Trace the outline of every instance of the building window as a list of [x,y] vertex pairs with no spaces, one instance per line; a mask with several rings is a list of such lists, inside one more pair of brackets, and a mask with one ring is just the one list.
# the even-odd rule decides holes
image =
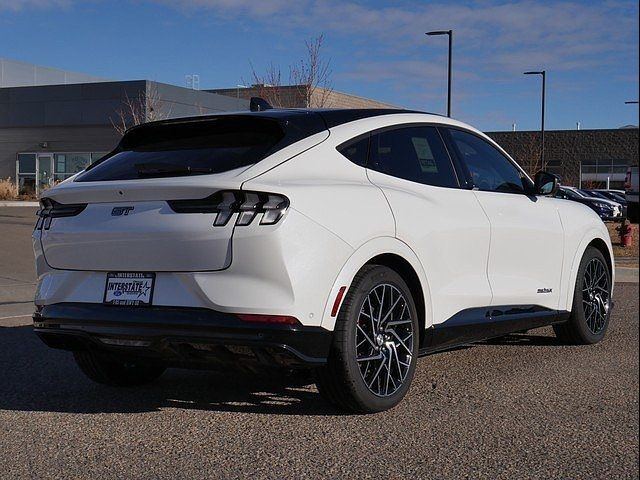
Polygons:
[[625,178],[628,166],[628,160],[624,159],[602,160],[598,159],[594,160],[581,161],[580,182],[582,188],[624,188]]
[[21,194],[34,194],[36,191],[36,162],[37,156],[33,153],[24,153],[19,155],[18,153],[16,165],[16,180],[18,185],[18,189]]
[[54,183],[57,183],[66,179],[82,170],[91,163],[91,153],[58,153],[54,155],[55,170],[54,177]]
[[38,195],[42,191],[68,178],[84,169],[90,164],[102,158],[107,152],[40,152],[38,153],[18,153],[16,165],[16,176],[19,193],[23,195]]

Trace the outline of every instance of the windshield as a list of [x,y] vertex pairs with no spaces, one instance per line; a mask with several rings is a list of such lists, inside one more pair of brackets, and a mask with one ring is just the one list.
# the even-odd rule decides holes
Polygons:
[[565,193],[569,198],[575,199],[582,198],[582,196],[580,195],[575,191],[571,189],[562,189],[561,191]]
[[604,199],[608,199],[607,196],[599,192],[595,191],[589,191],[588,193],[590,196]]
[[610,194],[612,199],[616,201],[621,201],[626,202],[626,200],[624,196],[620,194],[613,192],[611,193]]
[[235,116],[221,117],[214,119],[152,125],[136,128],[125,134],[117,150],[102,160],[89,166],[86,171],[78,176],[75,181],[79,182],[134,179],[156,177],[169,177],[220,173],[255,164],[276,151],[291,143],[284,141],[285,133],[278,122],[273,119]]

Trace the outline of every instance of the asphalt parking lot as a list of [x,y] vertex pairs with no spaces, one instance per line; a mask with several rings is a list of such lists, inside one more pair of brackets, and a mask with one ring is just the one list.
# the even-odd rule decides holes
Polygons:
[[47,349],[32,333],[29,326],[34,279],[30,241],[34,208],[0,208],[0,478],[320,478],[638,478],[638,283],[619,283],[615,293],[616,306],[606,341],[586,348],[559,345],[548,327],[421,359],[409,394],[400,406],[388,412],[366,416],[343,415],[323,402],[313,385],[294,379],[192,371],[170,370],[153,385],[132,389],[117,389],[94,385],[81,374],[68,353]]

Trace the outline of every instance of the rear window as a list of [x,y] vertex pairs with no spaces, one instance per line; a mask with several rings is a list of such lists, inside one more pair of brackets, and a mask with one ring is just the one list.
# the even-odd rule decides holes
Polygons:
[[278,121],[267,118],[222,116],[216,118],[178,123],[154,124],[133,129],[124,136],[116,150],[106,157],[91,165],[75,180],[79,182],[117,180],[211,174],[224,172],[254,164],[299,139],[286,134]]

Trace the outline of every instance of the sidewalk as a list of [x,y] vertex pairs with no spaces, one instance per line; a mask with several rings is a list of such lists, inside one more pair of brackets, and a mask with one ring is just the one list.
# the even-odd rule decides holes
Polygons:
[[0,200],[0,207],[38,207],[39,203],[36,201],[26,201],[14,200],[8,201]]
[[620,267],[616,266],[616,283],[639,283],[639,270],[636,266],[635,268],[629,267]]
[[637,257],[633,257],[629,256],[631,257],[616,257],[615,260],[616,265],[621,267],[634,266],[638,265],[639,263],[639,258]]

